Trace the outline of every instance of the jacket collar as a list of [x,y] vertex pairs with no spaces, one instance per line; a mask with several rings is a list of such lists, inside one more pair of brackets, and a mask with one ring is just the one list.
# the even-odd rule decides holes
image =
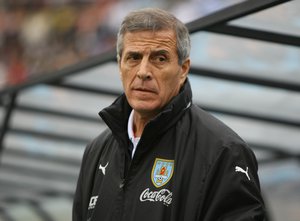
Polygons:
[[[173,98],[163,109],[158,115],[147,124],[145,128],[142,136],[140,141],[155,137],[164,132],[174,124],[190,106],[192,103],[192,93],[189,81],[187,78],[178,95]],[[131,110],[132,110],[126,98],[125,94],[122,94],[109,106],[100,111],[99,114],[104,121],[111,130],[114,135],[119,138],[126,142],[127,142],[128,138],[127,131],[127,124]]]

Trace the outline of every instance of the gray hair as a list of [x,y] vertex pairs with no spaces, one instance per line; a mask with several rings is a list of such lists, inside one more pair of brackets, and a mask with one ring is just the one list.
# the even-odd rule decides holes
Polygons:
[[189,32],[186,26],[179,20],[175,16],[168,12],[160,9],[152,8],[145,8],[147,9],[142,9],[129,13],[124,19],[119,30],[117,38],[117,57],[118,61],[120,61],[124,47],[123,42],[124,35],[128,32],[140,31],[149,30],[155,31],[166,30],[174,30],[176,37],[178,59],[178,63],[181,65],[189,56],[190,52],[190,39]]

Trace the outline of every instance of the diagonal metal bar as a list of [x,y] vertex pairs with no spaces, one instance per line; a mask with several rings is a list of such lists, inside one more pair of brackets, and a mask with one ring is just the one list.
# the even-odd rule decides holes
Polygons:
[[238,117],[250,119],[254,120],[261,121],[269,123],[273,123],[291,127],[300,128],[300,121],[294,120],[290,120],[277,117],[265,116],[261,114],[248,113],[241,111],[237,111],[219,108],[215,108],[207,106],[199,105],[198,106],[207,111],[212,112],[228,115]]
[[90,142],[90,139],[86,138],[81,138],[77,136],[72,136],[57,134],[52,133],[48,132],[41,132],[30,129],[12,128],[10,131],[10,133],[21,135],[28,135],[46,139],[50,139],[55,140],[68,142],[81,143],[85,145],[89,142]]
[[269,164],[281,161],[292,160],[296,158],[293,156],[280,155],[276,155],[269,158],[265,159],[260,159],[256,160],[258,161],[258,164],[263,165]]
[[191,34],[198,31],[203,30],[215,25],[224,24],[229,21],[248,15],[268,8],[287,2],[292,0],[248,0],[216,12],[195,20],[186,24]]
[[100,94],[102,94],[114,96],[118,96],[122,94],[124,92],[120,91],[112,90],[110,89],[98,88],[87,86],[75,84],[62,82],[50,82],[49,85],[59,87],[63,87],[63,88],[76,90],[93,93]]
[[30,105],[26,105],[22,104],[24,105],[17,105],[16,108],[18,111],[29,112],[37,113],[47,115],[51,115],[59,117],[67,118],[72,119],[81,120],[86,122],[95,123],[101,122],[101,118],[97,117],[87,116],[82,114],[67,112],[68,111],[52,110],[46,108],[29,106]]
[[11,115],[15,107],[16,103],[16,101],[17,93],[13,93],[8,95],[8,103],[5,109],[5,113],[1,129],[0,134],[0,157],[3,150],[3,144],[4,138],[6,134],[8,129],[9,129],[9,126]]
[[276,89],[282,89],[291,91],[300,92],[300,85],[296,83],[292,82],[277,81],[260,77],[259,78],[255,77],[247,76],[240,74],[234,74],[222,71],[222,72],[205,68],[192,66],[190,69],[190,73],[196,75],[214,78],[232,81],[243,83],[255,84],[257,85],[275,88]]
[[272,154],[274,156],[269,157],[266,159],[262,159],[257,162],[260,164],[264,164],[277,162],[281,160],[291,160],[295,159],[296,160],[300,160],[300,153],[290,151],[287,147],[277,146],[263,144],[257,143],[248,142],[249,146],[253,149],[264,151],[266,151]]
[[72,157],[71,157],[67,154],[62,154],[58,156],[54,155],[40,154],[28,153],[26,149],[19,149],[15,146],[10,145],[9,148],[6,149],[6,156],[10,156],[10,157],[14,156],[15,157],[25,157],[31,160],[41,160],[45,162],[49,162],[55,164],[65,164],[65,165],[77,167],[80,166],[81,161],[81,157],[80,159]]
[[293,46],[300,47],[300,37],[298,36],[291,35],[280,33],[278,33],[267,31],[252,29],[243,27],[239,27],[234,25],[220,25],[211,27],[205,29],[211,32],[223,34],[230,35],[237,37],[240,37],[253,39],[265,41],[272,43],[275,43],[288,45]]
[[74,65],[71,65],[62,69],[53,72],[45,73],[41,73],[34,75],[34,77],[28,79],[27,81],[20,85],[16,85],[14,86],[8,87],[2,90],[0,90],[0,96],[4,94],[10,93],[16,91],[22,90],[30,87],[37,84],[44,83],[49,83],[63,78],[72,75],[80,73],[81,71],[85,71],[88,69],[98,66],[102,65],[109,62],[115,62],[116,60],[116,53],[114,48],[112,49],[106,53],[100,54],[100,55],[88,58]]

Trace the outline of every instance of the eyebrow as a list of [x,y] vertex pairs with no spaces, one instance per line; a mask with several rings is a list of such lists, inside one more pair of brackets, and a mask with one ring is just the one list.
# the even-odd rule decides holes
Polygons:
[[[149,53],[152,55],[167,55],[171,53],[169,51],[162,49],[158,49],[160,50],[153,50]],[[124,54],[129,55],[141,55],[144,53],[140,51],[129,51]]]
[[129,51],[124,54],[126,55],[128,56],[129,55],[141,55],[142,53],[138,51]]
[[170,53],[166,50],[163,49],[159,50],[155,50],[151,52],[151,54],[158,55],[167,55]]

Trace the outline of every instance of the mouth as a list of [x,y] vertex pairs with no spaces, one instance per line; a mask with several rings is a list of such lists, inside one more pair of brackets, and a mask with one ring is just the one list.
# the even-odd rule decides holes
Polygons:
[[156,90],[155,90],[151,88],[140,87],[137,87],[133,88],[133,91],[141,92],[148,93],[156,93]]

